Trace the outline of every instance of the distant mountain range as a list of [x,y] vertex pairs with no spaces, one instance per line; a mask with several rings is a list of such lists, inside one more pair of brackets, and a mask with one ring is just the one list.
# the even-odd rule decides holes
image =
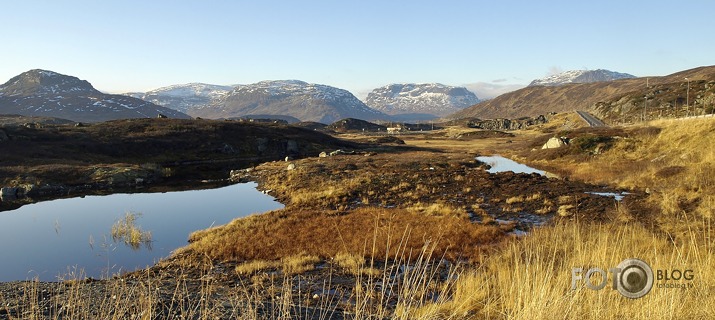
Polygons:
[[603,81],[554,86],[534,85],[501,95],[493,99],[482,102],[449,116],[453,119],[466,118],[514,118],[558,112],[578,110],[590,111],[600,116],[615,117],[611,113],[611,108],[618,108],[624,112],[633,112],[629,110],[644,110],[646,97],[648,97],[650,107],[649,112],[665,115],[678,113],[668,108],[683,107],[687,102],[687,77],[691,82],[689,95],[691,104],[695,104],[697,99],[701,101],[700,105],[707,105],[708,101],[715,101],[715,66],[691,69],[665,76],[642,78],[629,78],[610,81]]
[[252,84],[236,86],[233,90],[213,101],[208,105],[192,107],[187,110],[190,115],[207,118],[229,118],[256,115],[281,115],[290,116],[305,121],[312,121],[324,123],[331,123],[337,120],[347,118],[356,118],[366,120],[384,119],[389,118],[385,114],[370,108],[348,91],[325,85],[308,83],[296,80],[282,80],[280,81],[264,81]]
[[208,105],[212,102],[222,97],[232,90],[232,86],[215,85],[200,83],[189,83],[169,86],[160,88],[143,93],[126,93],[126,95],[141,99],[159,105],[186,113],[191,108]]
[[0,114],[14,114],[26,116],[51,117],[66,119],[81,122],[96,122],[109,120],[133,118],[151,118],[161,114],[173,118],[191,118],[187,115],[169,108],[162,107],[143,100],[122,95],[105,94],[95,89],[89,82],[73,77],[46,70],[34,69],[12,78],[0,87]]
[[[663,115],[683,114],[678,110],[654,109],[680,106],[700,103],[703,113],[715,102],[714,93],[715,67],[702,67],[662,77],[650,77],[648,88],[645,79],[607,70],[569,71],[556,76],[536,80],[529,86],[476,104],[477,97],[465,88],[433,84],[392,84],[373,90],[365,101],[379,110],[373,109],[345,90],[329,86],[294,80],[264,81],[248,85],[224,86],[196,83],[170,86],[143,93],[120,95],[106,94],[97,90],[88,82],[75,77],[38,69],[25,72],[0,85],[0,114],[7,115],[14,114],[32,117],[55,117],[80,122],[94,122],[130,118],[153,118],[160,114],[173,118],[188,118],[192,116],[208,118],[250,118],[255,119],[278,118],[291,122],[308,121],[330,123],[347,118],[367,120],[409,121],[429,120],[455,110],[459,110],[446,118],[512,118],[575,110],[591,110],[594,114],[623,119],[629,114],[634,118],[648,100],[652,109]],[[686,76],[692,83],[689,99],[681,98]],[[621,111],[615,116],[610,110],[615,108]]]
[[365,103],[370,107],[390,115],[407,114],[427,114],[437,116],[442,116],[450,114],[475,104],[479,102],[478,96],[463,87],[457,87],[434,83],[427,83],[421,84],[407,83],[405,84],[392,84],[377,88],[368,94]]
[[595,70],[572,70],[549,76],[544,78],[533,80],[528,86],[556,86],[575,83],[588,83],[624,79],[635,78],[635,76],[627,73],[621,73],[603,69],[599,69]]

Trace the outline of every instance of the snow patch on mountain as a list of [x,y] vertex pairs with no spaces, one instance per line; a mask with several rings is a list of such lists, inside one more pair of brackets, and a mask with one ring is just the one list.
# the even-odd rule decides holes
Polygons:
[[439,116],[450,114],[478,103],[480,100],[475,94],[463,87],[459,87],[449,86],[437,83],[425,83],[421,84],[409,83],[402,83],[400,84],[391,84],[375,89],[369,93],[365,101],[367,105],[377,110],[393,115],[397,114],[418,113],[431,114]]
[[603,69],[599,69],[595,70],[572,70],[534,80],[528,86],[555,86],[573,83],[587,83],[616,80],[621,79],[635,78],[635,76],[627,73],[621,73]]
[[216,100],[224,96],[234,88],[231,86],[217,85],[201,83],[189,83],[187,84],[181,84],[173,85],[156,89],[143,93],[125,93],[125,95],[145,100],[146,101],[182,112],[186,112],[188,109],[207,105]]
[[190,108],[188,111],[191,115],[209,118],[225,118],[246,116],[254,114],[269,115],[282,115],[295,117],[303,121],[316,121],[326,123],[331,123],[337,120],[350,117],[368,120],[385,118],[384,114],[368,107],[351,93],[346,90],[325,85],[309,83],[298,80],[271,80],[245,85],[239,85],[233,88],[229,93],[207,105]]

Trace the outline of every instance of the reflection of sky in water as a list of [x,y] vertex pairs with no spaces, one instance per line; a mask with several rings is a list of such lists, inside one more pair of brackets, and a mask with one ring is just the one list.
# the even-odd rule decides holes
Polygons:
[[476,157],[476,159],[490,165],[492,167],[487,171],[491,173],[506,172],[511,171],[515,173],[536,173],[541,175],[545,175],[545,171],[535,169],[523,164],[521,164],[510,159],[496,155],[494,156],[482,156]]
[[625,196],[626,195],[630,193],[626,192],[622,192],[618,193],[610,192],[587,192],[585,193],[592,194],[602,196],[612,197],[617,201],[621,201]]
[[[257,191],[255,183],[233,185],[216,189],[161,193],[116,194],[105,196],[87,196],[83,198],[62,199],[27,205],[15,210],[0,212],[0,281],[26,280],[39,276],[41,280],[57,280],[57,276],[67,274],[69,269],[76,266],[85,270],[88,276],[98,278],[105,275],[144,267],[170,255],[171,251],[187,244],[188,235],[194,231],[228,223],[235,218],[276,209],[283,207],[271,197]],[[111,226],[128,212],[142,213],[135,224],[152,234],[152,251],[142,248],[135,251],[122,243],[113,243],[111,235]]]

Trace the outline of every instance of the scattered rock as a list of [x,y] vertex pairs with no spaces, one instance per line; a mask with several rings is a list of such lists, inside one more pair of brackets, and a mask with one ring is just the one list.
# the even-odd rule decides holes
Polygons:
[[296,166],[294,163],[290,163],[287,167],[287,170],[295,170]]
[[129,186],[137,183],[137,179],[142,179],[142,183],[146,181],[150,178],[150,173],[145,170],[123,167],[118,167],[114,168],[110,167],[104,167],[98,168],[91,175],[92,180],[99,183],[104,183],[115,186]]
[[568,145],[568,139],[563,137],[551,137],[542,147],[542,149],[546,149],[559,148]]
[[250,167],[246,169],[238,170],[231,170],[229,173],[229,179],[234,182],[237,182],[242,183],[251,181],[250,172],[252,171]]
[[332,151],[329,155],[331,156],[342,155],[348,155],[356,153],[353,151],[345,151],[341,149],[337,149],[339,150]]
[[327,153],[323,151],[323,153],[322,151],[319,155],[320,158],[322,158],[328,157],[328,154]]
[[160,112],[157,116],[157,118],[161,118],[164,119],[168,118],[167,116],[161,113]]

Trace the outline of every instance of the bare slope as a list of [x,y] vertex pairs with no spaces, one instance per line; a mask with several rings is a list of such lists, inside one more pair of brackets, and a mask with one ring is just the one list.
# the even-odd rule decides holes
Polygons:
[[[467,118],[471,117],[482,118],[514,118],[526,116],[535,116],[552,112],[559,112],[577,110],[589,110],[598,102],[609,101],[629,93],[641,91],[646,92],[646,77],[626,79],[602,82],[562,85],[564,86],[532,86],[501,95],[491,100],[485,101],[451,115],[450,118]],[[648,77],[648,85],[653,86],[674,83],[686,84],[686,77],[691,81],[708,80],[715,80],[715,66],[708,66],[691,69],[661,77]]]

